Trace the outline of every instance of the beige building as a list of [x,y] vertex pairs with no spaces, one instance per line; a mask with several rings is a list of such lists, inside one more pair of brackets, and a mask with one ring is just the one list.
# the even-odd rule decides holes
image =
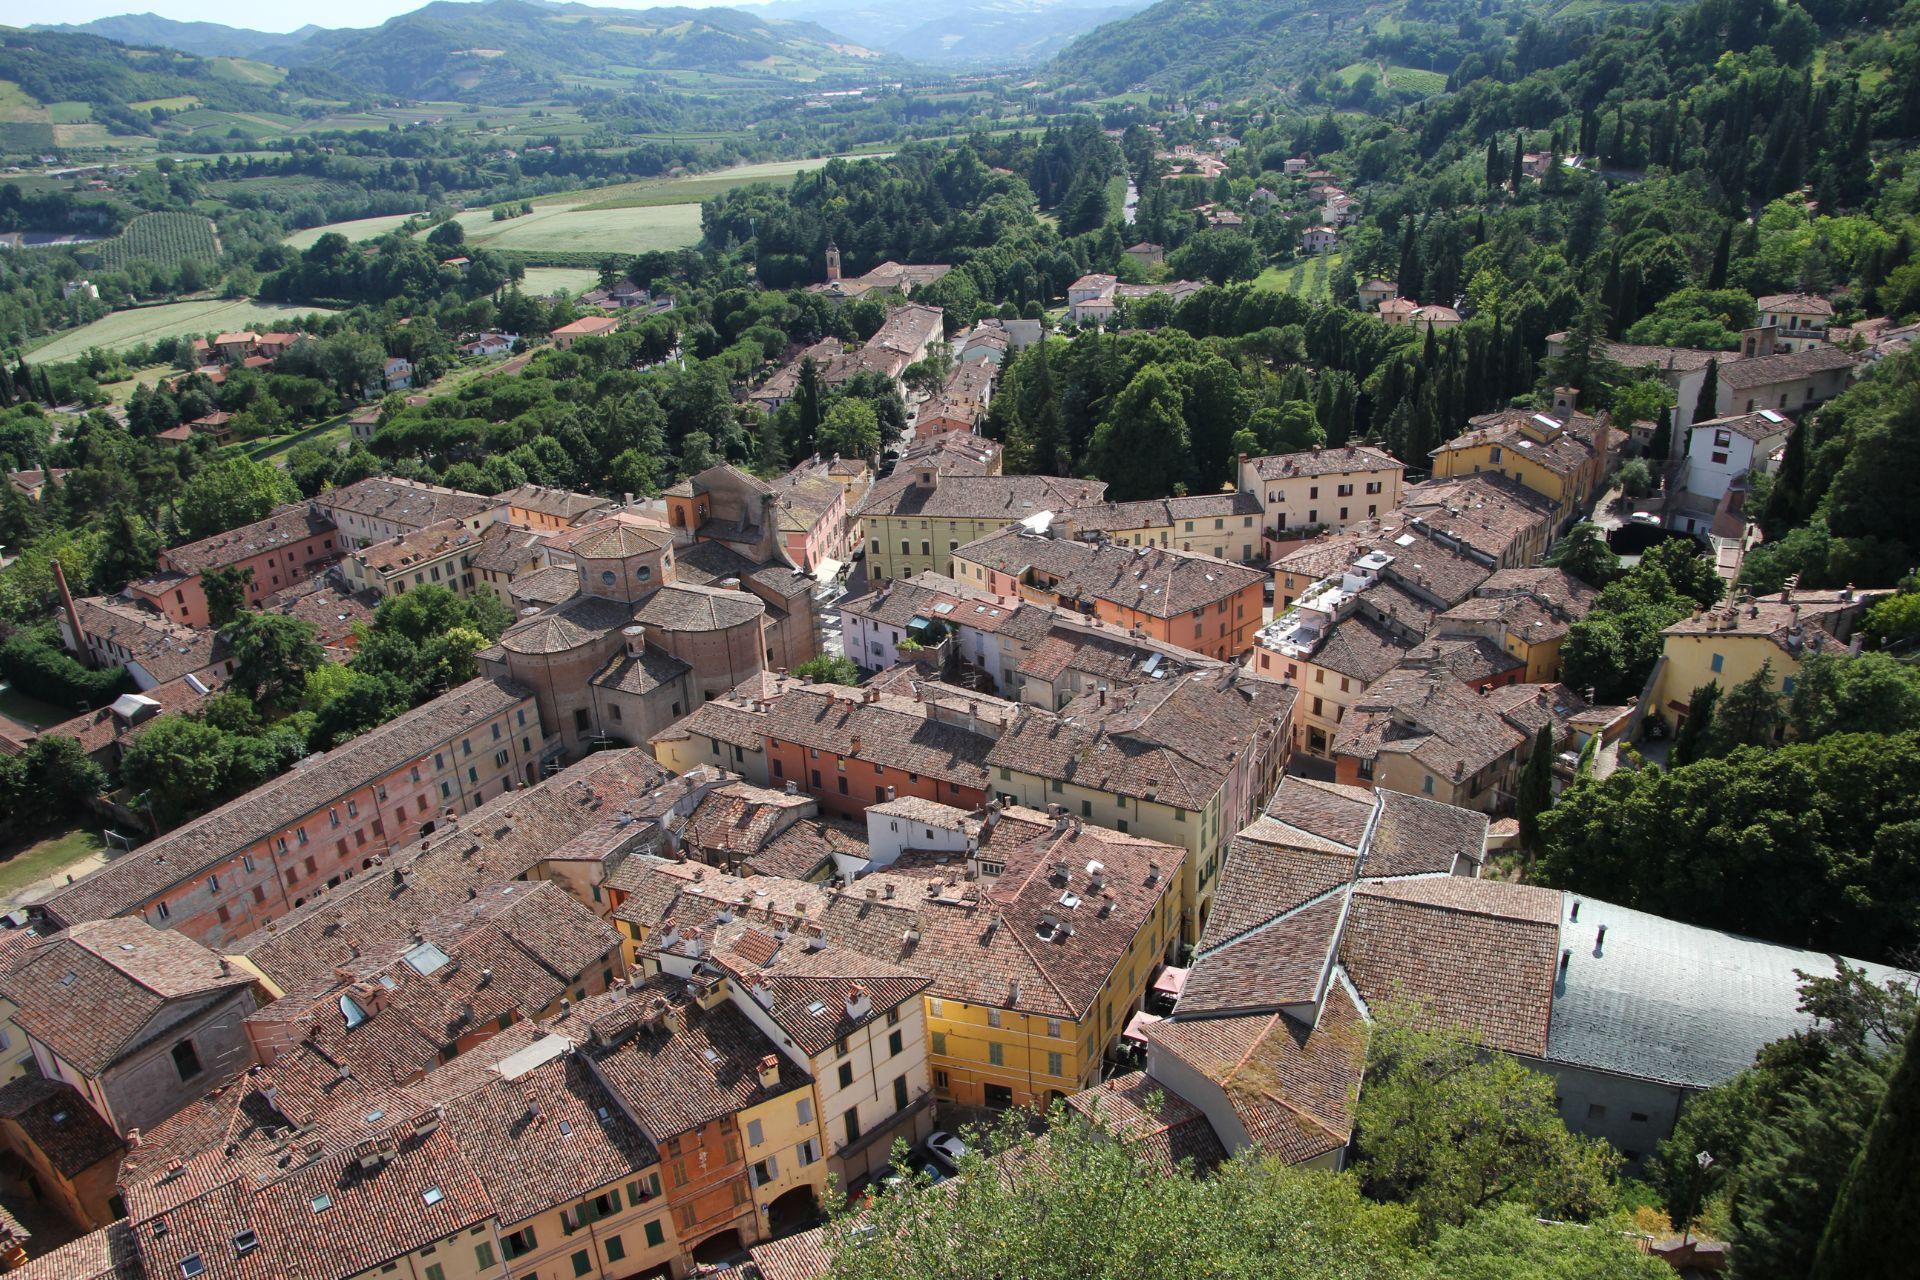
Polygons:
[[1259,501],[1264,518],[1265,556],[1269,559],[1284,552],[1285,546],[1324,530],[1338,530],[1394,510],[1399,506],[1405,465],[1382,450],[1365,444],[1238,460],[1238,489]]
[[893,475],[875,485],[855,515],[863,521],[867,540],[867,572],[870,583],[926,572],[947,572],[952,553],[963,545],[1016,522],[1096,504],[1104,497],[1105,483],[1040,476],[962,475],[944,471],[938,456],[906,466],[905,461]]

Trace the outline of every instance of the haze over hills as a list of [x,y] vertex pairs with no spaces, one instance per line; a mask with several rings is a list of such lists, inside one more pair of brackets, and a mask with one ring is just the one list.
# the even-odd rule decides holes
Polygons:
[[944,7],[933,16],[915,6],[839,0],[775,0],[752,10],[775,17],[808,20],[914,62],[959,65],[1019,65],[1039,62],[1051,57],[1079,35],[1144,8],[1150,0],[985,0],[971,5]]
[[150,13],[114,15],[80,24],[35,24],[30,30],[90,34],[134,46],[166,48],[203,56],[231,56],[273,61],[323,28],[312,23],[293,32],[275,33],[230,26],[220,23],[178,21]]
[[[40,24],[29,29],[96,35],[134,46],[167,48],[194,54],[322,65],[388,92],[408,92],[393,78],[424,68],[442,89],[482,87],[489,93],[515,85],[532,86],[545,74],[580,73],[608,65],[722,70],[730,63],[757,62],[777,75],[788,61],[795,76],[836,70],[830,46],[841,45],[931,65],[1010,66],[1043,63],[1076,37],[1143,8],[1150,0],[987,0],[930,14],[926,8],[861,0],[778,0],[720,8],[682,10],[635,23],[635,12],[535,0],[507,0],[516,13],[505,13],[500,0],[439,0],[373,28],[305,26],[294,32],[274,33],[210,22],[181,22],[150,13],[116,15],[80,24]],[[507,62],[490,70],[475,67],[469,50],[497,47]],[[644,55],[632,57],[636,28],[659,29]]]
[[1147,9],[1094,30],[1071,43],[1049,67],[1055,79],[1112,93],[1140,86],[1166,90],[1193,89],[1203,82],[1252,84],[1284,82],[1308,58],[1343,40],[1356,43],[1363,22],[1394,8],[1377,0],[1322,0],[1310,5],[1304,0],[1161,0]]
[[851,75],[867,76],[890,59],[813,24],[775,20],[724,8],[628,10],[507,0],[463,4],[440,0],[369,30],[335,30],[316,33],[286,56],[291,65],[316,67],[383,92],[414,97],[497,100],[555,87],[568,77],[627,77],[646,72],[691,72],[797,82]]

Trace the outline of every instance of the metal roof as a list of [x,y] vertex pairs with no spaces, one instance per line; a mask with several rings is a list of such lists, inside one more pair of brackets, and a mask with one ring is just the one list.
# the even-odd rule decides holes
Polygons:
[[[1836,973],[1836,957],[1693,926],[1569,892],[1561,896],[1560,948],[1567,967],[1555,976],[1547,1060],[1699,1089],[1722,1083],[1752,1063],[1761,1046],[1808,1026],[1809,1018],[1800,1011],[1797,970],[1822,976]],[[1849,960],[1880,982],[1905,975],[1887,966]]]

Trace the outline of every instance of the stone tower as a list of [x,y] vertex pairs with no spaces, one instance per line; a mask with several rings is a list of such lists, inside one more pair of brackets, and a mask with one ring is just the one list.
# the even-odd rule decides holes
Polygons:
[[826,278],[829,283],[838,282],[841,278],[841,265],[840,252],[835,244],[830,241],[825,253],[826,271]]

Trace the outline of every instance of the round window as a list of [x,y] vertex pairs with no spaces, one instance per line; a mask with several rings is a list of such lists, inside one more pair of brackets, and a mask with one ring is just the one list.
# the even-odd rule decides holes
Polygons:
[[636,571],[636,580],[644,582],[651,578],[651,567],[642,564]]
[[603,571],[600,576],[603,584],[610,586],[615,584],[616,576],[611,570]]

